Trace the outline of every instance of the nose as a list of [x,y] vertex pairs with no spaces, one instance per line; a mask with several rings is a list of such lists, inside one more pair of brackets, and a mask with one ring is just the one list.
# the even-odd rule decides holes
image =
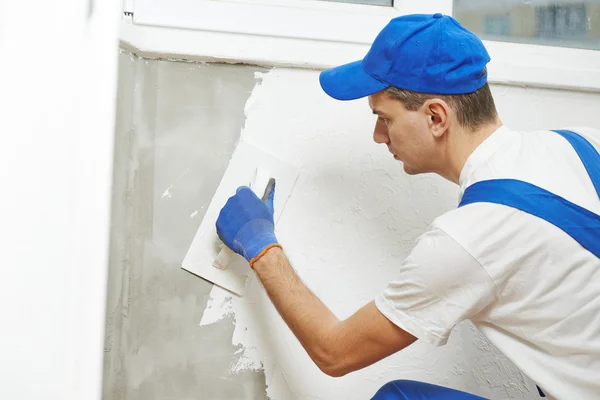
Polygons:
[[389,143],[389,139],[388,130],[386,125],[384,121],[380,119],[377,119],[377,120],[374,131],[373,136],[374,141],[379,144],[387,144]]

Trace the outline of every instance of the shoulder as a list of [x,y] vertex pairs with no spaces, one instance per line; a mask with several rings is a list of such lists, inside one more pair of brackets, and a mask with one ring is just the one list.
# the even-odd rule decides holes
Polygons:
[[418,238],[414,247],[408,257],[408,260],[418,260],[423,265],[439,263],[439,258],[443,257],[446,262],[462,262],[471,257],[464,247],[447,232],[443,227],[446,224],[440,224],[440,221],[453,217],[457,213],[449,212],[437,218],[428,230]]
[[433,228],[443,232],[468,254],[484,267],[493,259],[501,259],[506,245],[521,232],[528,229],[528,224],[539,228],[539,222],[537,218],[511,207],[499,204],[481,202],[471,204],[449,211],[435,219],[432,224]]
[[448,232],[439,223],[434,223],[427,232],[420,236],[411,252],[401,265],[401,274],[405,277],[409,277],[423,283],[431,291],[443,297],[462,287],[475,284],[484,286],[488,289],[494,288],[491,279],[476,257],[461,243],[460,235],[455,238],[453,234]]
[[470,318],[478,313],[495,299],[496,293],[494,282],[477,260],[449,235],[433,225],[428,231],[419,237],[412,251],[401,265],[397,276],[376,299],[377,308],[391,321],[416,337],[436,345],[445,343],[453,327],[462,320]]

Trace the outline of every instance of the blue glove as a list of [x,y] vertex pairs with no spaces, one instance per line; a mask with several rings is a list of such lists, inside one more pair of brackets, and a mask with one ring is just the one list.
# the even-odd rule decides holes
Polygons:
[[273,203],[274,199],[275,185],[273,185],[266,201],[261,200],[249,187],[243,186],[237,189],[236,194],[230,198],[220,212],[216,224],[217,232],[220,238],[228,247],[248,260],[251,266],[271,247],[280,247],[274,233],[274,210]]

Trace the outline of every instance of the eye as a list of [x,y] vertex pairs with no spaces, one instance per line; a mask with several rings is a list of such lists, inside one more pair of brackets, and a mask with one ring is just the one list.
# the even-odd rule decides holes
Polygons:
[[379,116],[378,119],[385,123],[387,125],[389,123],[389,119]]

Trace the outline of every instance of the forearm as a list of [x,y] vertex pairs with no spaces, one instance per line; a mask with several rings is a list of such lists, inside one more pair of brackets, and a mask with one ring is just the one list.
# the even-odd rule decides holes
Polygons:
[[271,300],[284,320],[313,360],[325,372],[336,360],[336,330],[340,321],[302,282],[291,266],[283,251],[279,248],[272,248],[260,259],[254,265],[254,270],[265,288]]
[[[246,258],[251,264],[277,310],[313,360],[322,371],[331,376],[340,376],[367,366],[405,347],[414,341],[416,338],[395,325],[380,312],[373,301],[365,305],[350,317],[341,321],[303,284],[291,266],[281,248],[277,247],[278,243],[273,231],[274,225],[273,213],[274,185],[272,185],[266,201],[261,200],[247,187],[240,187],[221,210],[216,224],[217,232],[226,245]],[[260,221],[258,225],[252,221]]]

